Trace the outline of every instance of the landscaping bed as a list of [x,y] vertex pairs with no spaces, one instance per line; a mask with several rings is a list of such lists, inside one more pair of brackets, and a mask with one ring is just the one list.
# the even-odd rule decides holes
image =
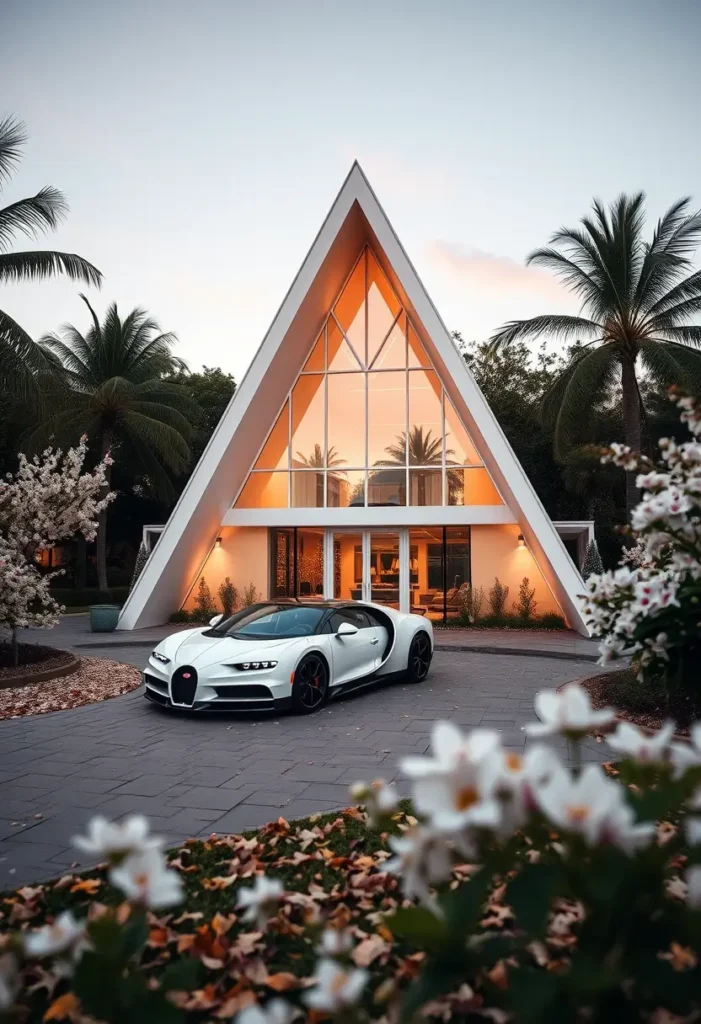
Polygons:
[[[74,672],[44,681],[24,683],[12,686],[12,677],[8,675],[5,681],[10,685],[3,685],[2,669],[0,671],[0,720],[69,709],[111,698],[128,692],[138,687],[141,681],[140,669],[111,660],[91,657],[77,660],[71,652],[54,651],[55,661],[65,667],[68,658],[79,666]],[[27,666],[20,666],[20,670],[26,673]],[[38,662],[37,668],[46,663]]]
[[[227,1019],[255,1000],[265,1001],[279,993],[298,1006],[313,974],[322,927],[349,928],[354,939],[353,962],[371,971],[363,1002],[373,1018],[382,1016],[384,1003],[416,978],[426,955],[407,941],[396,942],[384,918],[404,903],[398,877],[383,870],[389,856],[388,835],[368,829],[364,812],[353,807],[289,824],[282,817],[254,834],[188,841],[170,855],[170,866],[181,874],[186,890],[184,902],[172,912],[149,914],[149,937],[142,965],[156,979],[170,965],[186,958],[200,961],[196,990],[174,996],[191,1021]],[[120,895],[109,886],[103,869],[76,875],[68,874],[56,882],[24,887],[0,899],[0,932],[41,926],[69,907],[78,918],[119,903]],[[489,1004],[489,990],[504,983],[505,968],[497,966],[487,976],[467,979],[456,994],[429,1003],[424,1012],[427,1017],[468,1021],[496,1019],[482,1012]],[[280,880],[286,890],[277,913],[263,930],[243,920],[236,908],[239,886],[250,886],[256,871]],[[25,968],[24,988],[28,1022],[57,1018],[65,982],[52,983],[37,966]],[[534,953],[534,964],[553,971],[570,948],[577,911],[564,905],[554,917],[549,937]],[[512,913],[502,901],[503,885],[487,898],[480,930],[503,934],[513,927]],[[393,831],[400,833],[415,822],[406,803],[393,818]],[[460,864],[454,871],[455,880],[469,877],[474,868]]]
[[[669,718],[675,718],[674,709],[668,705],[663,687],[660,683],[648,681],[639,681],[632,667],[600,674],[580,681],[586,689],[595,708],[613,707],[621,717],[639,726],[656,730]],[[677,732],[683,735],[688,735],[688,728],[679,725]]]

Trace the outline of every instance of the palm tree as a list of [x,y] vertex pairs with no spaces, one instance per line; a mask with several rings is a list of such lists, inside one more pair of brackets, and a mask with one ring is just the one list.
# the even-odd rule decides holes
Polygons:
[[[505,324],[490,339],[494,347],[544,335],[580,341],[568,365],[543,399],[543,415],[555,419],[555,450],[560,459],[587,420],[588,410],[621,385],[625,443],[639,451],[644,410],[638,379],[639,364],[657,386],[666,387],[673,384],[696,391],[701,383],[701,354],[691,348],[701,346],[701,326],[689,322],[701,309],[701,271],[694,271],[692,259],[701,237],[701,212],[689,213],[689,198],[678,200],[657,224],[649,243],[644,240],[644,192],[631,196],[621,195],[607,210],[599,200],[593,202],[593,214],[583,218],[579,228],[563,228],[552,235],[549,246],[532,251],[525,262],[553,270],[582,301],[580,316],[549,314]],[[626,501],[629,510],[638,500],[634,473],[626,475]]]
[[334,445],[329,448],[326,463],[324,462],[322,446],[318,443],[314,445],[314,451],[307,457],[298,451],[297,455],[302,465],[308,468],[324,468],[325,464],[330,469],[342,465],[345,460],[339,455]]
[[[60,191],[48,186],[39,190],[36,195],[16,201],[0,210],[0,284],[42,279],[64,273],[72,280],[100,286],[102,275],[94,266],[78,255],[52,251],[8,252],[9,247],[15,235],[20,233],[33,238],[44,232],[56,229],[68,210],[67,202]],[[6,389],[13,397],[24,401],[38,398],[37,377],[47,370],[46,360],[40,348],[11,316],[0,309],[0,391]],[[24,125],[10,116],[0,120],[0,186],[10,180],[12,173],[19,161],[26,136]]]
[[[62,374],[67,388],[59,390],[53,412],[29,440],[32,447],[42,444],[50,436],[68,440],[84,434],[99,441],[101,455],[116,449],[121,464],[128,466],[131,473],[143,475],[156,496],[166,501],[174,499],[174,490],[169,474],[182,474],[192,459],[189,445],[200,411],[184,385],[164,380],[164,375],[181,370],[185,364],[170,352],[177,337],[171,333],[162,333],[157,323],[143,309],[135,308],[122,320],[114,303],[109,305],[102,324],[85,296],[81,296],[91,315],[92,323],[85,335],[68,323],[60,333],[45,336],[39,343],[46,356]],[[106,556],[106,515],[103,511],[99,524],[97,540],[98,587],[107,591]]]
[[[441,436],[433,436],[430,428],[424,433],[423,425],[414,425],[409,429],[408,442],[409,466],[442,466],[442,448],[443,440]],[[374,463],[378,466],[405,466],[407,462],[407,433],[403,432],[395,438],[397,443],[384,448],[390,458]],[[426,476],[419,470],[418,489],[418,501],[420,505],[425,504]],[[458,474],[449,470],[448,478],[453,486],[461,486]],[[454,449],[446,449],[446,462],[449,466],[454,464],[450,456],[454,455]]]

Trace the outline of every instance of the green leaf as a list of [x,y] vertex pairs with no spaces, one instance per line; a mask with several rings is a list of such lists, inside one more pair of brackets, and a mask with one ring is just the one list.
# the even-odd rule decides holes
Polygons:
[[203,974],[201,962],[195,958],[191,958],[172,963],[166,967],[160,978],[161,990],[166,992],[175,990],[190,991],[196,988],[200,983]]
[[487,896],[492,880],[492,873],[483,867],[468,881],[463,883],[455,890],[451,890],[441,896],[439,903],[444,912],[446,924],[454,932],[462,936],[466,936],[476,930]]
[[556,975],[540,970],[523,968],[509,972],[509,985],[504,997],[505,1008],[512,1010],[520,1024],[527,1024],[532,1021],[543,1024],[547,1021],[560,1021],[566,1019],[564,1014],[560,1015],[557,1005],[561,982]]
[[431,950],[435,950],[448,944],[451,938],[449,930],[444,921],[427,909],[422,907],[412,907],[410,908],[398,908],[393,914],[386,917],[385,922],[395,937],[416,946]]
[[145,913],[138,913],[123,927],[121,935],[121,947],[120,952],[121,956],[125,961],[130,959],[143,950],[148,937],[148,926]]
[[546,932],[548,914],[558,888],[559,872],[553,865],[541,864],[529,864],[522,868],[517,876],[509,882],[506,892],[506,901],[512,908],[519,925],[527,932],[537,937],[543,937]]
[[433,960],[427,963],[419,978],[411,985],[403,997],[401,1009],[401,1020],[405,1022],[411,1020],[419,1009],[428,1002],[443,995],[455,990],[465,978],[464,965]]
[[95,952],[89,951],[84,953],[76,969],[73,980],[73,991],[79,998],[84,1009],[90,1016],[109,1022],[119,1022],[121,1018],[121,972],[118,962]]

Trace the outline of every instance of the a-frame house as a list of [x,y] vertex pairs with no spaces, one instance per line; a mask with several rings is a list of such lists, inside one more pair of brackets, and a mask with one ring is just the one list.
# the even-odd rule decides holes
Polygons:
[[120,616],[120,630],[165,623],[175,610],[192,607],[202,576],[214,597],[227,576],[240,592],[253,590],[262,597],[291,596],[373,600],[420,612],[438,623],[456,616],[464,603],[466,584],[487,594],[497,579],[509,588],[508,611],[525,576],[536,590],[537,612],[560,612],[572,628],[586,634],[579,607],[580,575],[414,269],[359,165],[355,162],[249,368],[181,496]]

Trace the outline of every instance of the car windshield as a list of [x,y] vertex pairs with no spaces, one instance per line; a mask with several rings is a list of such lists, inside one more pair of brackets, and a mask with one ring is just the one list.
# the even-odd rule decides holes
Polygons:
[[225,636],[248,640],[265,640],[294,638],[313,634],[326,611],[325,607],[295,606],[282,606],[266,604],[254,606],[243,609],[206,632],[205,636]]

